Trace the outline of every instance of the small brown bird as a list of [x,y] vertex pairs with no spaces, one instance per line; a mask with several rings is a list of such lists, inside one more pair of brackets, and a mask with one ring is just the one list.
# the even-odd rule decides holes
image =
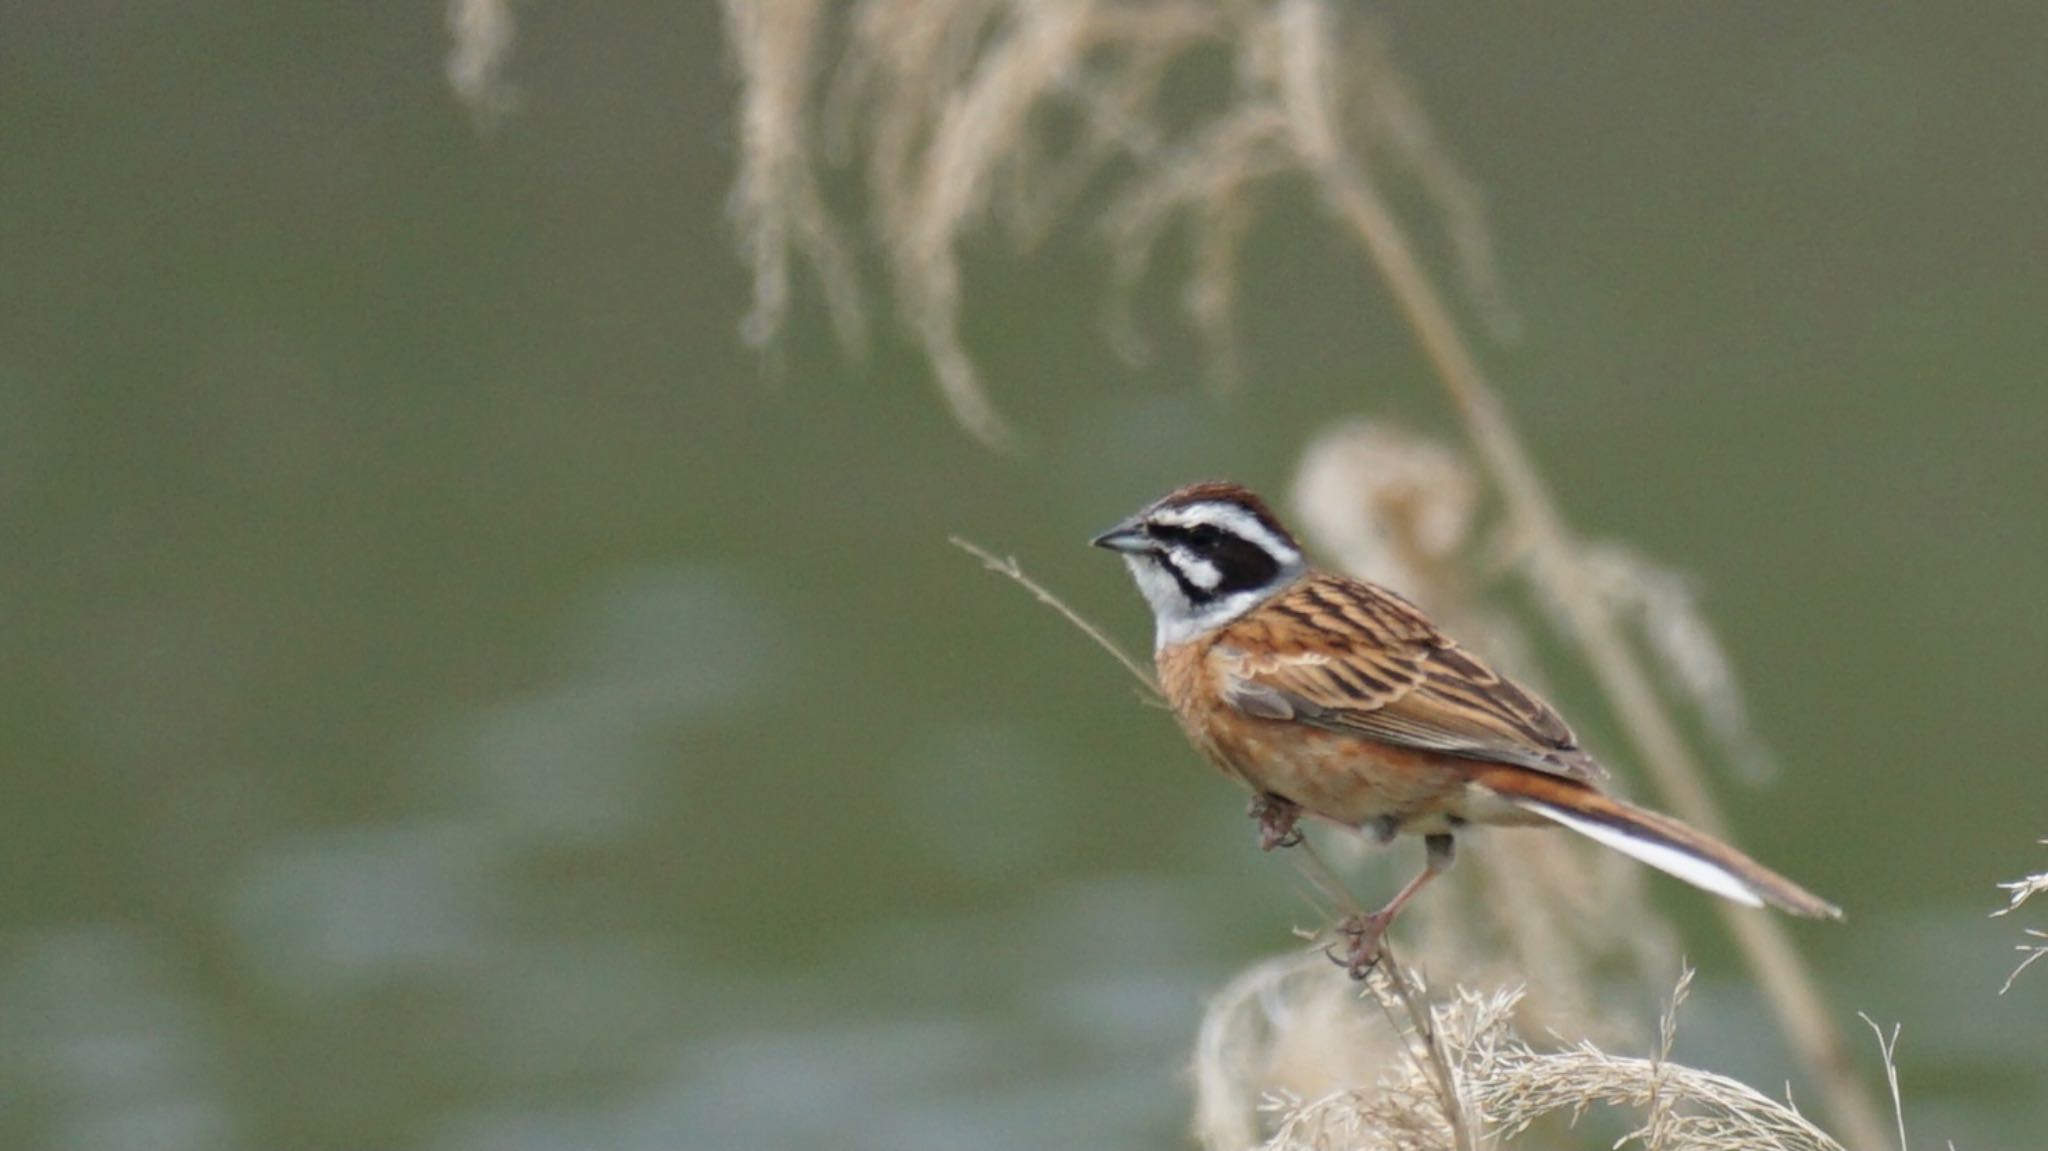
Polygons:
[[1352,941],[1342,961],[1358,976],[1376,962],[1385,930],[1401,907],[1453,861],[1454,832],[1469,824],[1562,825],[1708,891],[1753,907],[1768,904],[1802,917],[1840,918],[1839,909],[1727,845],[1669,817],[1631,805],[1600,790],[1606,774],[1550,706],[1459,647],[1407,600],[1370,582],[1308,568],[1298,544],[1254,493],[1232,484],[1211,482],[1177,489],[1091,541],[1121,554],[1155,616],[1157,672],[1173,709],[1192,742],[1223,770],[1252,789],[1264,849],[1298,843],[1297,821],[1304,812],[1367,832],[1383,843],[1404,832],[1424,835],[1426,867],[1379,911],[1348,918],[1338,930]]

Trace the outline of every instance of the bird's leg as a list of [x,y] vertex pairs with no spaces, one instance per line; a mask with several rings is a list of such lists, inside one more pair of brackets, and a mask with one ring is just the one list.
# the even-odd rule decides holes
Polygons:
[[1302,814],[1302,808],[1292,801],[1271,792],[1255,793],[1246,813],[1257,822],[1261,851],[1270,851],[1276,848],[1294,846],[1302,842],[1302,833],[1297,826]]
[[1341,956],[1333,949],[1326,951],[1332,960],[1345,968],[1354,979],[1362,979],[1378,961],[1385,933],[1398,911],[1432,879],[1450,867],[1454,858],[1454,839],[1448,832],[1425,836],[1426,861],[1424,869],[1378,911],[1347,916],[1336,925],[1335,932],[1350,941]]

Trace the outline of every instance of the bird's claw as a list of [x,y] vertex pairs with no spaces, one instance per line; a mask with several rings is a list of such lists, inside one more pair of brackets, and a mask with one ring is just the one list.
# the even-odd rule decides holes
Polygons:
[[1378,913],[1367,913],[1347,917],[1335,926],[1334,932],[1348,940],[1341,955],[1336,951],[1340,944],[1332,943],[1324,948],[1324,953],[1332,962],[1345,969],[1353,980],[1363,980],[1381,959],[1385,932],[1391,917]]
[[1297,825],[1301,816],[1300,806],[1285,798],[1268,793],[1261,793],[1253,797],[1247,813],[1258,823],[1260,850],[1269,851],[1279,848],[1296,846],[1303,841],[1303,834]]

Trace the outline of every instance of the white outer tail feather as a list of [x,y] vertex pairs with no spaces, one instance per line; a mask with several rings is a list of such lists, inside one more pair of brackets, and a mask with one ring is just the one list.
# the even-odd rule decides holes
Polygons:
[[1765,899],[1739,876],[1715,863],[1659,838],[1569,812],[1535,799],[1515,795],[1510,800],[1521,808],[1542,816],[1648,865],[1709,892],[1751,907],[1765,907]]

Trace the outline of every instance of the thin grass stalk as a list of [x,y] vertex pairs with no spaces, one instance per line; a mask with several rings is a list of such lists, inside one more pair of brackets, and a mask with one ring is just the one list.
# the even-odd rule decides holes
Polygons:
[[986,569],[1014,581],[1026,589],[1040,602],[1056,611],[1114,658],[1138,681],[1152,701],[1164,703],[1165,695],[1154,676],[1095,624],[1082,616],[1044,586],[1024,573],[1015,557],[1001,557],[956,534],[948,538],[950,543],[981,561]]
[[[1391,944],[1383,940],[1376,974],[1401,1005],[1423,1051],[1419,1056],[1411,1046],[1407,1051],[1431,1083],[1450,1129],[1456,1151],[1477,1151],[1476,1137],[1451,1059],[1439,1042],[1433,1010],[1416,999],[1415,990],[1421,985],[1396,958]],[[1329,918],[1333,923],[1364,910],[1312,842],[1305,838],[1294,849],[1291,857],[1297,868],[1334,906]],[[1397,1033],[1402,1030],[1389,1011],[1390,1021]]]

